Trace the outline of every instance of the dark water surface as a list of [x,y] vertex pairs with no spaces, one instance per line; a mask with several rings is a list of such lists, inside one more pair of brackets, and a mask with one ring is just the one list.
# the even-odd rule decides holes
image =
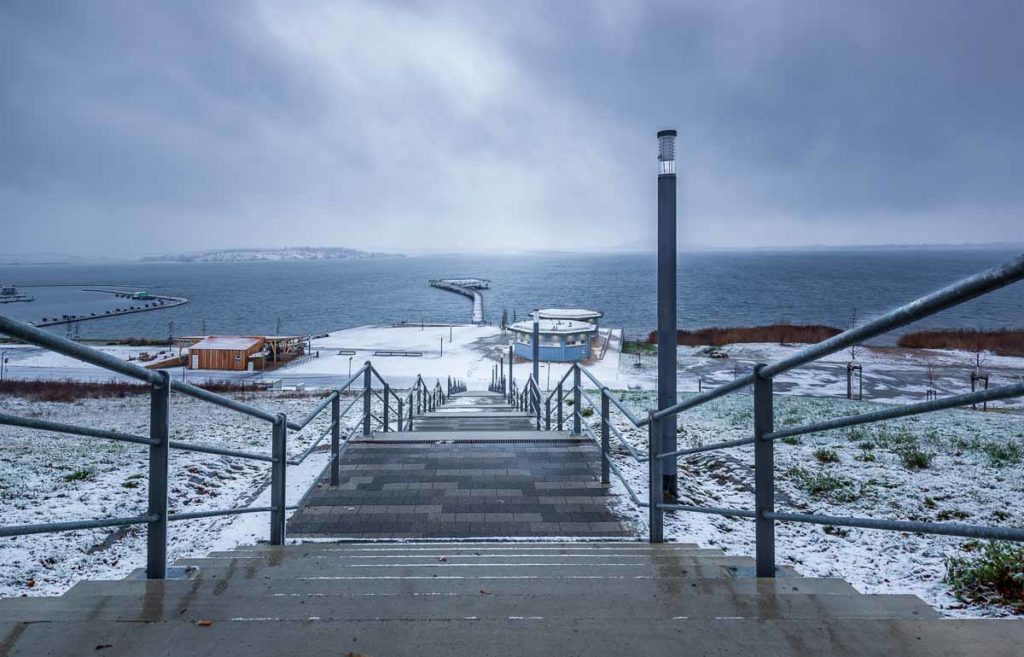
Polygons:
[[[438,256],[311,262],[211,263],[134,263],[74,265],[0,266],[0,280],[21,286],[118,284],[191,299],[181,307],[80,323],[82,337],[166,337],[172,320],[176,336],[201,332],[204,320],[207,333],[274,333],[279,329],[286,333],[314,333],[367,324],[421,320],[458,323],[470,321],[470,300],[428,287],[428,278],[475,276],[492,279],[492,289],[485,293],[486,319],[497,323],[504,307],[522,317],[534,307],[584,307],[605,311],[604,324],[633,332],[650,330],[656,323],[655,257],[651,254],[544,254],[488,256]],[[862,320],[970,274],[1017,256],[1016,250],[953,249],[877,250],[680,253],[679,262],[679,327],[744,326],[780,321],[848,326],[854,308]],[[923,321],[915,326],[991,328],[1024,325],[1024,282]],[[0,305],[0,313],[33,320],[46,313],[30,304]],[[76,302],[68,300],[65,312],[77,314]]]

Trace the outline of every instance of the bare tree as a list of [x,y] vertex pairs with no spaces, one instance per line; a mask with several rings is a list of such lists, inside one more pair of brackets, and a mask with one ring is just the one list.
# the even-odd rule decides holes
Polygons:
[[983,334],[981,330],[975,330],[972,350],[973,358],[974,374],[981,374],[984,367],[987,363],[989,359],[987,350],[984,349],[984,345]]
[[779,335],[779,346],[785,346],[788,331],[787,330],[791,323],[784,317],[778,320],[778,325],[780,330]]
[[[857,309],[855,306],[852,311],[848,326],[848,329],[852,329],[856,327],[858,322],[858,316]],[[848,347],[848,351],[851,361],[855,361],[859,350],[859,344],[854,343]]]

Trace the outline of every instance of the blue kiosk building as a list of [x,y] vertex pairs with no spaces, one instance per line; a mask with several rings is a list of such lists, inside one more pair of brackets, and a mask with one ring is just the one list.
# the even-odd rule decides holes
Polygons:
[[[566,319],[539,319],[539,360],[549,362],[572,362],[585,360],[591,356],[591,338],[597,331],[596,324],[586,321]],[[508,327],[514,338],[514,352],[517,357],[532,361],[533,320],[517,322]]]

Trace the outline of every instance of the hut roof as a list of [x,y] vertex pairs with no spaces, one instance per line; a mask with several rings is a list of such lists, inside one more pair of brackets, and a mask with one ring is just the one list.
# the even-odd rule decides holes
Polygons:
[[263,338],[240,336],[210,336],[190,346],[189,350],[247,350],[261,345]]

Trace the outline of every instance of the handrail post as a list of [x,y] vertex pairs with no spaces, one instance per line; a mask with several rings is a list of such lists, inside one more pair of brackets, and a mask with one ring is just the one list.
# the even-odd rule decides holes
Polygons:
[[775,534],[774,521],[763,516],[774,511],[774,440],[764,440],[763,436],[773,431],[773,379],[759,375],[763,364],[758,364],[755,368],[754,391],[754,425],[755,503],[756,573],[756,577],[775,577]]
[[609,452],[610,438],[609,418],[610,412],[609,392],[607,388],[602,388],[601,393],[601,451],[602,455],[601,462],[601,482],[604,486],[610,484],[610,466],[609,462],[610,456]]
[[545,400],[545,429],[549,431],[551,430],[551,402],[550,397]]
[[581,412],[580,408],[581,400],[581,373],[578,364],[573,367],[573,379],[574,383],[573,392],[573,435],[581,435]]
[[417,380],[415,391],[416,391],[416,412],[422,415],[423,411],[423,399],[422,388],[419,384],[419,381]]
[[160,370],[162,384],[151,385],[150,414],[150,437],[161,442],[150,446],[149,453],[148,494],[148,515],[157,517],[147,524],[147,554],[146,575],[147,579],[164,579],[166,575],[168,516],[169,439],[170,435],[170,375],[166,370]]
[[390,388],[388,384],[384,382],[383,387],[383,397],[384,401],[383,414],[383,431],[388,433],[390,420],[389,416],[390,402]]
[[509,385],[509,399],[511,405],[514,395],[513,391],[514,377],[514,348],[511,342],[508,347]]
[[536,430],[541,430],[541,413],[542,415],[541,406],[541,394],[539,389],[535,384],[533,387],[533,397],[534,411],[536,418]]
[[649,474],[649,543],[664,543],[663,511],[660,507],[662,503],[664,491],[662,484],[662,459],[659,452],[661,444],[661,421],[653,418],[653,411],[649,418],[648,432]]
[[287,433],[287,427],[286,414],[278,414],[273,427],[272,450],[273,457],[271,483],[271,513],[270,544],[275,545],[283,545],[286,537],[286,506],[285,485],[287,461],[286,447]]
[[403,406],[404,402],[401,397],[397,397],[397,431],[402,433],[403,429],[403,413],[404,411]]
[[363,427],[363,435],[368,437],[371,433],[371,405],[372,383],[372,372],[369,366],[369,361],[367,361],[364,373]]
[[415,398],[414,393],[410,391],[409,399],[408,420],[406,430],[409,431],[413,431],[414,417],[415,402]]
[[560,431],[563,429],[563,385],[560,381],[557,388],[557,402],[556,406],[557,412],[557,430]]
[[336,486],[340,485],[340,447],[341,419],[340,414],[341,396],[339,392],[331,403],[331,419],[332,423],[331,438],[331,451],[332,457],[330,478],[331,486]]

